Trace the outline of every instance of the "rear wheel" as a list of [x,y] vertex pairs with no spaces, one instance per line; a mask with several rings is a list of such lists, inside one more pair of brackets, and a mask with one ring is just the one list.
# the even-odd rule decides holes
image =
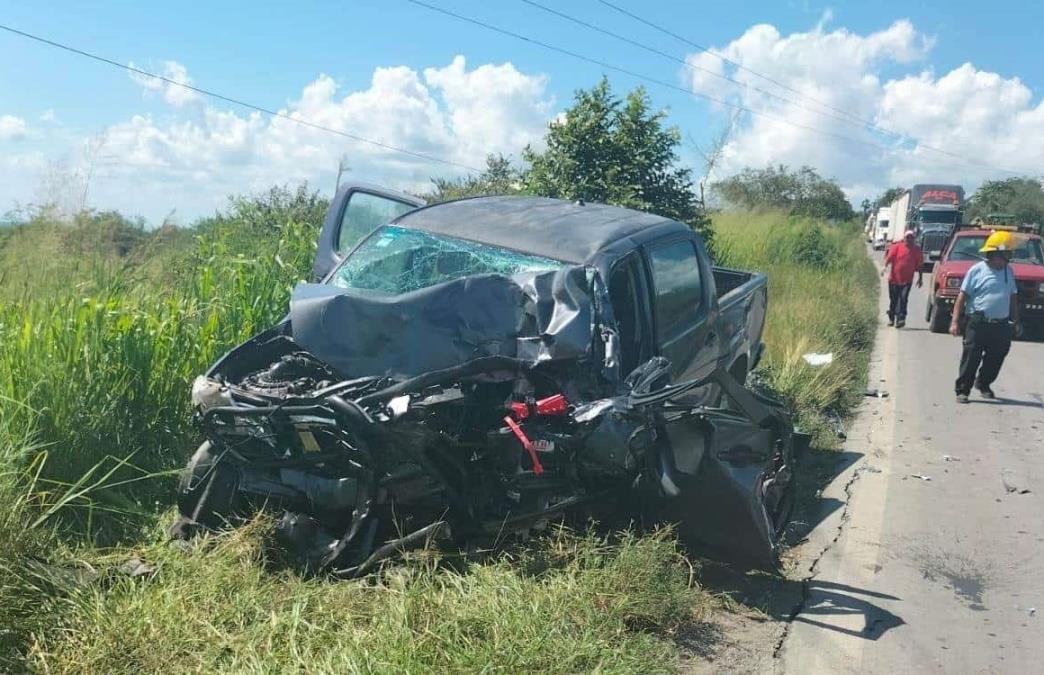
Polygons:
[[941,302],[933,298],[929,302],[927,317],[930,331],[934,333],[946,333],[950,320],[950,313],[946,310]]

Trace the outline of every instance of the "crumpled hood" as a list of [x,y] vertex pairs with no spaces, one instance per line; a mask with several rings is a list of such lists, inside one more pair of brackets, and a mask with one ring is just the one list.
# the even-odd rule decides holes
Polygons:
[[470,276],[396,296],[339,288],[331,285],[300,283],[292,295],[290,317],[294,342],[348,377],[382,375],[400,379],[447,368],[484,356],[496,355],[517,358],[532,364],[552,360],[581,358],[589,353],[595,335],[597,272],[584,266],[568,266],[555,271],[527,273],[510,277],[493,273]]

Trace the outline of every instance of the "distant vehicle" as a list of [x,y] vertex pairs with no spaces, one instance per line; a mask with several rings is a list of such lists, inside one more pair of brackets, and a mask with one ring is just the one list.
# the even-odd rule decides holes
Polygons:
[[986,229],[997,227],[1006,229],[1018,227],[1018,219],[1014,214],[1000,213],[990,213],[983,216],[976,217],[971,223]]
[[924,253],[925,258],[921,268],[922,271],[931,271],[936,260],[941,256],[942,250],[956,226],[962,221],[964,205],[964,188],[959,185],[916,185],[911,189],[912,219],[917,243]]
[[892,213],[890,221],[888,241],[893,242],[901,241],[904,237],[906,230],[909,229],[910,204],[911,194],[909,190],[905,190],[891,206]]
[[876,250],[881,250],[885,248],[891,240],[890,224],[892,210],[888,207],[881,207],[877,213],[874,227],[873,238],[873,248]]
[[954,228],[962,220],[964,204],[964,188],[959,185],[937,184],[918,184],[905,191],[893,204],[892,241],[903,239],[906,231],[911,230],[915,232],[915,241],[925,254],[920,271],[931,271],[935,262],[939,257]]
[[1017,229],[1022,232],[1044,235],[1041,223],[1023,223],[1015,214],[997,213],[991,213],[986,215],[975,218],[972,223],[987,229],[999,228],[1008,229]]
[[954,304],[964,277],[972,266],[985,258],[979,250],[991,232],[1000,229],[1021,230],[1020,245],[1014,252],[1010,267],[1014,275],[1017,286],[1021,318],[1026,328],[1044,328],[1044,241],[1039,235],[1014,226],[985,228],[977,224],[959,226],[948,241],[939,260],[934,269],[926,311],[926,318],[933,333],[944,333],[948,329]]

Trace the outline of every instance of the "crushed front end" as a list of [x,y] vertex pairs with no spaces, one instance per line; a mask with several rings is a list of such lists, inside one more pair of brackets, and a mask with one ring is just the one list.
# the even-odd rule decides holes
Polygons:
[[[598,507],[629,508],[633,516],[677,522],[684,541],[732,552],[745,561],[764,566],[774,565],[780,532],[789,512],[793,437],[789,421],[776,404],[753,395],[721,371],[705,382],[671,383],[666,360],[655,358],[624,378],[618,371],[615,325],[602,283],[594,269],[577,266],[513,275],[474,275],[394,296],[368,294],[306,283],[296,289],[288,321],[231,351],[193,386],[197,422],[205,440],[190,461],[179,486],[179,537],[202,528],[221,528],[266,508],[280,515],[277,536],[312,570],[357,576],[397,551],[435,539],[485,544],[540,528],[552,519]],[[727,411],[687,403],[690,394],[704,386],[720,386],[734,403]]]

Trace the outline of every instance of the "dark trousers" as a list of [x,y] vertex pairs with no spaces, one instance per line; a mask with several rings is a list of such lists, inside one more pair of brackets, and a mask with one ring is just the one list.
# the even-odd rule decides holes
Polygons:
[[958,378],[955,385],[957,394],[969,394],[973,385],[988,388],[996,380],[1004,360],[1010,349],[1012,338],[1012,327],[1007,323],[989,323],[979,322],[974,317],[969,320],[965,330]]
[[907,313],[908,300],[912,285],[912,283],[904,284],[899,284],[889,283],[889,308],[887,313],[890,320],[896,320],[905,321]]

